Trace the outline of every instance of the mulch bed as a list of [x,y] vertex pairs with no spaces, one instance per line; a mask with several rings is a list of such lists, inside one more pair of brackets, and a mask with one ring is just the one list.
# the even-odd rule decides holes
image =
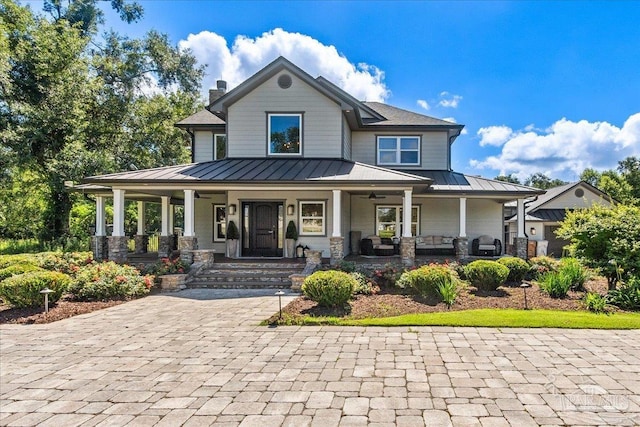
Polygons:
[[88,313],[121,304],[127,301],[123,300],[100,301],[88,302],[84,302],[65,300],[59,300],[58,302],[49,306],[49,312],[44,314],[44,308],[40,307],[32,308],[12,308],[6,305],[0,304],[0,324],[4,323],[23,324],[38,324],[54,322],[60,320],[82,314]]
[[[445,304],[434,299],[420,297],[408,294],[398,289],[382,289],[377,295],[358,295],[348,306],[340,308],[332,308],[320,307],[315,302],[303,297],[299,297],[283,308],[283,313],[292,318],[298,318],[305,315],[317,317],[324,316],[333,316],[354,319],[395,316],[414,313],[426,313],[487,308],[514,309],[524,309],[524,290],[518,286],[504,286],[493,292],[481,292],[470,286],[463,290],[452,307],[448,308]],[[536,282],[530,282],[531,288],[526,289],[528,308],[533,309],[568,310],[585,310],[582,302],[585,292],[576,292],[570,291],[567,297],[563,299],[553,299],[540,289]],[[586,291],[597,292],[604,295],[607,291],[607,279],[599,278],[590,281],[585,285]],[[275,321],[279,315],[275,314],[270,320]]]

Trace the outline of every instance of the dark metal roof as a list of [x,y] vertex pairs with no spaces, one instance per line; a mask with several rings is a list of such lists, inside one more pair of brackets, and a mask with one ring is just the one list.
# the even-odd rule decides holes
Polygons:
[[538,218],[543,221],[558,222],[564,220],[566,215],[567,209],[538,209],[538,210],[531,212],[530,215]]
[[428,190],[427,193],[437,192],[442,193],[481,193],[492,194],[531,195],[540,194],[544,191],[535,188],[474,176],[466,175],[452,171],[434,170],[402,170],[408,173],[432,179],[433,183]]
[[89,177],[84,180],[88,183],[136,183],[140,182],[165,183],[183,183],[187,182],[206,183],[307,183],[324,184],[328,183],[403,184],[428,186],[431,182],[429,178],[360,163],[337,159],[328,159],[238,158],[166,167]]
[[225,125],[225,121],[224,121],[212,113],[208,110],[204,109],[174,124],[179,127],[192,127],[219,125]]
[[379,102],[364,102],[362,103],[387,119],[380,121],[372,119],[366,121],[366,126],[439,126],[451,128],[457,128],[461,129],[465,126],[406,110]]

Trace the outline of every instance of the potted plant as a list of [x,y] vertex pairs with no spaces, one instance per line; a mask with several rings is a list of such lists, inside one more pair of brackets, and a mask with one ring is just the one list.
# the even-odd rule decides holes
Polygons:
[[226,236],[228,241],[227,247],[228,251],[228,257],[235,258],[237,254],[237,245],[239,237],[239,232],[237,227],[234,221],[230,221],[228,225],[227,230]]
[[295,243],[298,238],[298,232],[295,223],[291,220],[288,224],[285,235],[287,248],[287,255],[290,259],[295,257]]

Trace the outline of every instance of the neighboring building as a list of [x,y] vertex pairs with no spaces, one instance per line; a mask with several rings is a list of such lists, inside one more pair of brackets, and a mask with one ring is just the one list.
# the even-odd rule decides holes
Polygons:
[[[227,94],[225,82],[218,82],[218,88],[210,91],[210,103],[207,108],[175,124],[191,135],[193,164],[111,174],[86,178],[85,191],[95,192],[98,202],[96,247],[104,248],[104,197],[114,197],[114,229],[109,241],[109,257],[117,259],[126,254],[123,219],[124,199],[162,203],[161,255],[165,251],[172,229],[172,204],[184,204],[184,228],[179,247],[184,248],[214,249],[221,254],[228,250],[225,234],[229,221],[234,221],[240,231],[238,250],[232,257],[278,257],[290,255],[285,253],[284,232],[289,221],[294,221],[299,231],[298,242],[336,261],[350,252],[350,236],[384,235],[397,237],[404,262],[410,264],[414,258],[415,236],[445,236],[457,238],[457,254],[466,257],[471,240],[483,234],[502,238],[504,224],[503,203],[518,199],[522,209],[524,200],[542,192],[533,188],[457,173],[451,170],[451,146],[462,131],[462,125],[408,111],[377,102],[361,102],[322,77],[314,78],[281,56]],[[141,218],[138,233],[144,233],[144,222]],[[524,223],[519,236],[524,238]]]
[[[597,203],[610,207],[614,201],[610,196],[585,181],[579,181],[548,189],[546,193],[529,202],[525,202],[525,231],[531,241],[542,242],[548,242],[546,254],[558,257],[562,255],[563,249],[569,242],[558,238],[555,234],[560,222],[564,220],[567,211],[582,208],[587,208]],[[505,239],[508,245],[512,246],[515,238],[518,219],[516,208],[516,201],[505,204],[505,216],[507,220],[506,231],[507,235]]]

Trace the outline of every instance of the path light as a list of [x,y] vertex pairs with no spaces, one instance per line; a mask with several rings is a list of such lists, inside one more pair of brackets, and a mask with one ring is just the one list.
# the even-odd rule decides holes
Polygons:
[[526,310],[530,309],[528,307],[527,298],[526,289],[531,287],[531,284],[527,283],[523,283],[519,286],[523,289],[524,295],[524,309]]
[[45,288],[39,292],[44,295],[44,301],[45,309],[45,313],[48,313],[49,309],[49,300],[48,295],[54,291],[48,288]]
[[281,299],[285,292],[281,290],[278,291],[274,294],[277,295],[279,299],[279,319],[282,320],[282,304]]

